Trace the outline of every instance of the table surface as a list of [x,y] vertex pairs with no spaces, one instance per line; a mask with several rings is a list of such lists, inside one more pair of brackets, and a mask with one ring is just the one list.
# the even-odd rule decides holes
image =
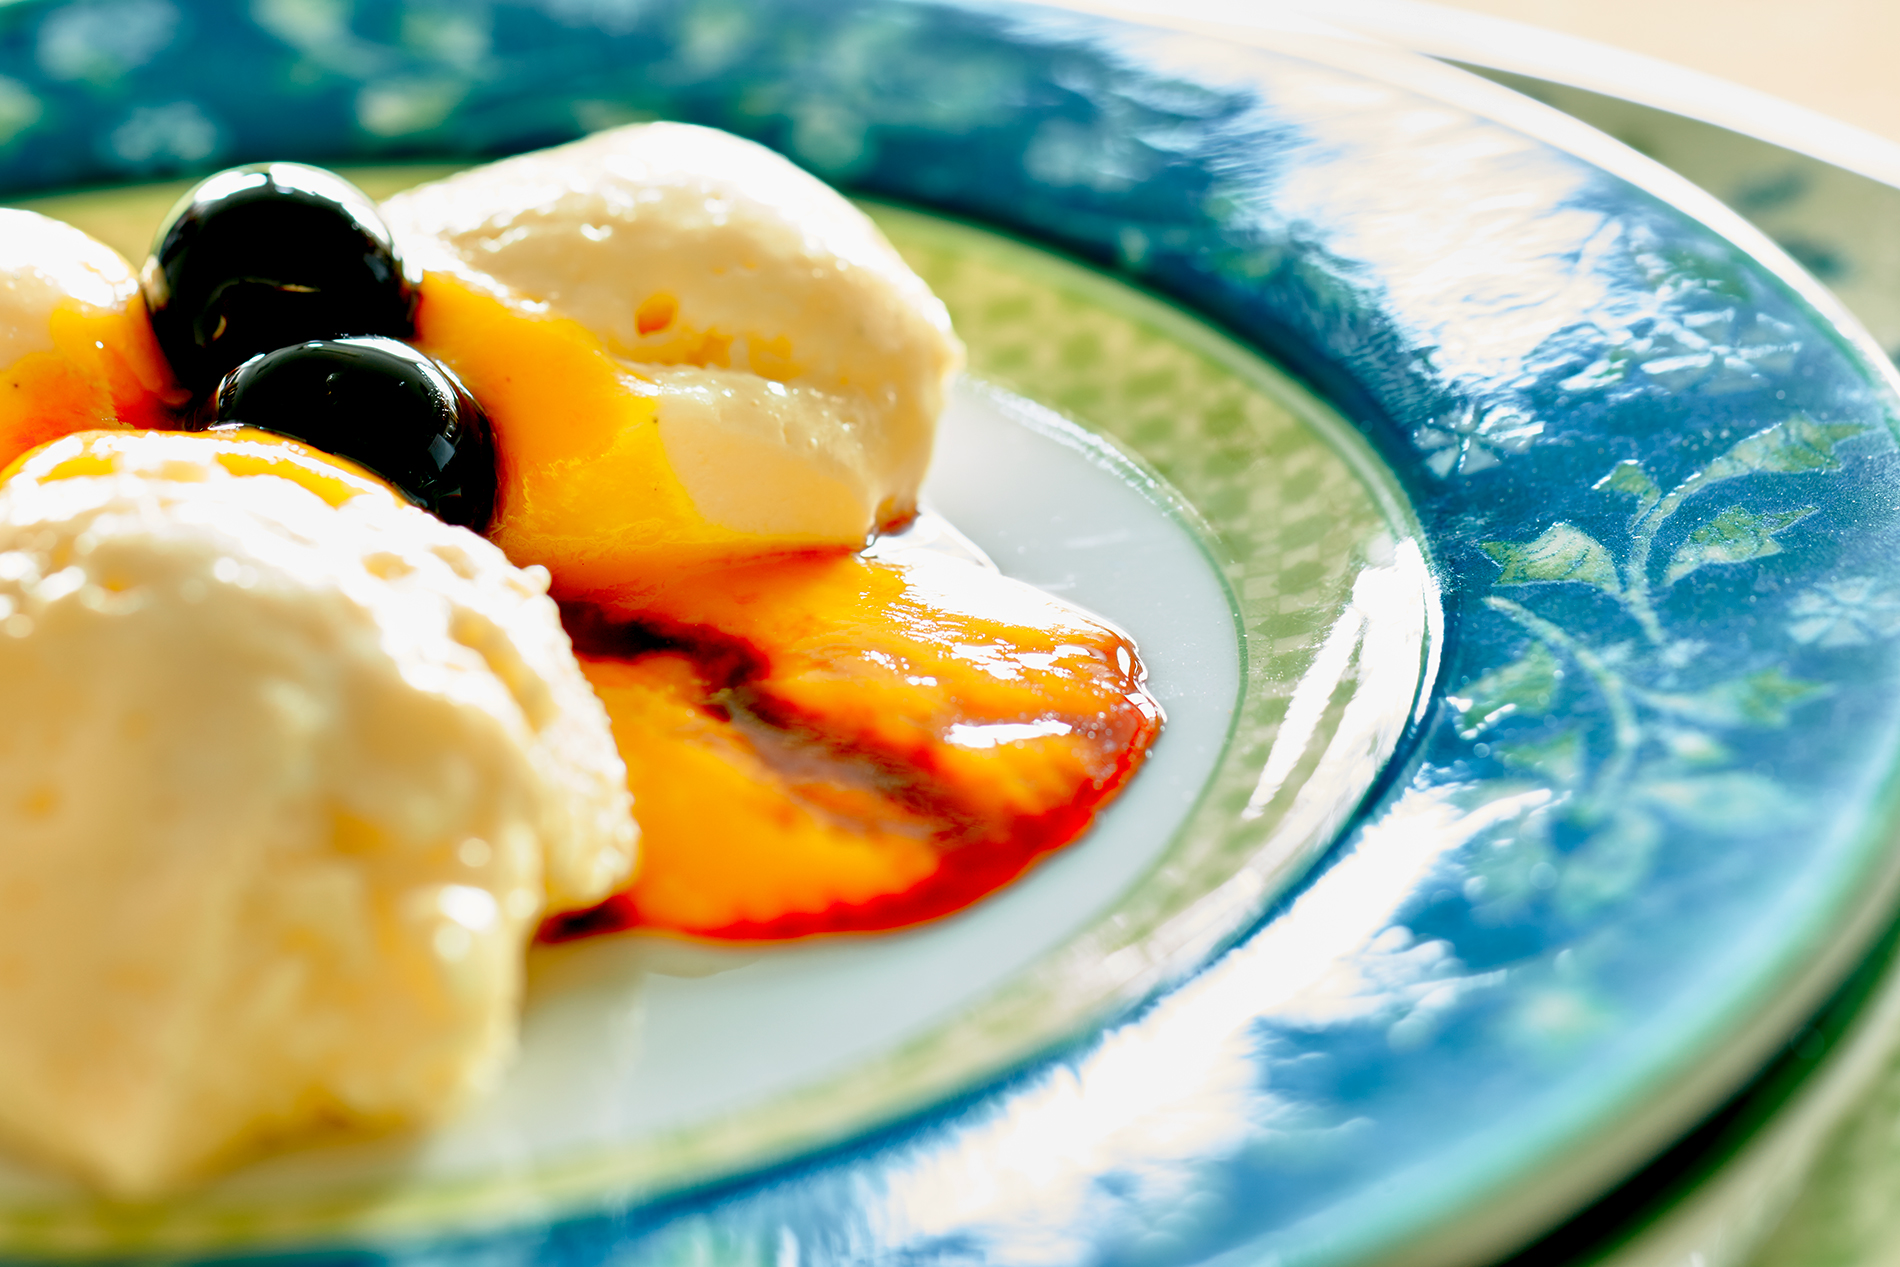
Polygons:
[[[1886,0],[1692,0],[1447,0],[1448,7],[1546,29],[1657,58],[1765,92],[1900,142],[1900,79],[1892,71],[1893,50],[1900,47],[1900,5]],[[1324,14],[1326,0],[1317,0],[1309,9]]]

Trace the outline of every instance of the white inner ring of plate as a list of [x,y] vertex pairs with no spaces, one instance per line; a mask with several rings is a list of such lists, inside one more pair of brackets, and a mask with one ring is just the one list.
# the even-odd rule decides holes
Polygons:
[[[404,1183],[505,1173],[708,1124],[877,1060],[909,1038],[940,1025],[1102,916],[1154,863],[1202,790],[1226,742],[1241,680],[1238,632],[1227,590],[1193,534],[1082,432],[1035,404],[967,383],[953,393],[924,495],[929,503],[991,555],[1003,570],[1108,618],[1134,635],[1169,720],[1150,761],[1088,836],[1000,893],[958,915],[916,930],[767,949],[707,949],[645,936],[606,937],[533,953],[521,1055],[498,1091],[444,1126],[412,1138],[307,1148],[255,1163],[214,1184],[225,1196],[283,1197],[384,1176]],[[45,1178],[14,1171],[5,1187],[39,1188]]]

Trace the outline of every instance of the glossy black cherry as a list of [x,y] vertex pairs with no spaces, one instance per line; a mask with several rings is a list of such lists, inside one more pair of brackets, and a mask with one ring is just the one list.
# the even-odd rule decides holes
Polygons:
[[182,384],[200,394],[251,356],[307,340],[363,335],[409,336],[412,332],[415,292],[386,227],[369,197],[337,174],[303,164],[278,162],[229,169],[204,179],[176,204],[159,231],[140,280],[157,339]]
[[221,379],[205,409],[205,425],[246,425],[284,435],[357,462],[398,487],[411,500],[448,522],[483,531],[493,514],[497,481],[492,432],[485,414],[458,379],[441,364],[394,338],[370,337],[301,342],[250,359]]

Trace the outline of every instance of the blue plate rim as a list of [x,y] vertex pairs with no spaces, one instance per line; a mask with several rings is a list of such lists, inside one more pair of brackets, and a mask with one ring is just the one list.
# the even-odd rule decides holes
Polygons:
[[[1739,1039],[1731,1026],[1721,1026],[1732,1040],[1713,1062],[1703,1058],[1697,1078],[1679,1068],[1629,1097],[1654,1109],[1641,1130],[1620,1131],[1617,1146],[1580,1152],[1536,1179],[1538,1193],[1520,1192],[1514,1201],[1492,1194],[1497,1207],[1513,1206],[1515,1215],[1494,1217],[1486,1234],[1493,1248],[1504,1247],[1625,1169],[1631,1157],[1654,1149],[1731,1089],[1832,989],[1880,931],[1900,889],[1900,861],[1888,855],[1863,873],[1841,879],[1858,900],[1842,902],[1845,917],[1823,946],[1791,947],[1773,1001],[1746,1009],[1754,1019]],[[1659,166],[1560,114],[1480,80],[1395,51],[1307,35],[1274,36],[1270,52],[1357,73],[1483,117],[1579,159],[1655,197],[1663,205],[1698,222],[1749,257],[1822,322],[1823,331],[1847,346],[1859,370],[1875,380],[1889,403],[1900,396],[1900,376],[1846,310],[1778,248],[1715,200]],[[1467,1213],[1453,1212],[1436,1229],[1414,1238],[1406,1252],[1379,1257],[1392,1264],[1460,1261],[1472,1251],[1474,1230]],[[1878,835],[1889,836],[1896,814],[1894,792],[1876,799],[1866,820],[1879,823]],[[995,4],[904,6],[912,9],[1028,15],[1031,11]],[[1116,34],[1112,25],[1084,23],[1074,29]],[[1575,1122],[1559,1134],[1588,1134]]]

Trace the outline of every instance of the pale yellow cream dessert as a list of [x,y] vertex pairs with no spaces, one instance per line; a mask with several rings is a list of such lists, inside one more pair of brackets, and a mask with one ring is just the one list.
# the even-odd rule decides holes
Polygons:
[[169,425],[166,407],[183,401],[152,335],[132,268],[116,251],[68,224],[28,211],[0,208],[0,466],[35,445],[79,429],[116,426],[155,427]]
[[861,546],[869,535],[913,513],[949,380],[963,360],[944,307],[859,209],[784,158],[743,138],[689,125],[661,123],[631,126],[478,168],[391,198],[382,210],[407,258],[426,271],[418,320],[420,345],[458,370],[495,420],[502,489],[493,536],[514,558],[548,562],[564,592],[638,583],[655,570],[801,549]]
[[293,443],[255,436],[95,433],[70,436],[32,454],[0,492],[0,841],[0,1135],[122,1197],[159,1193],[267,1140],[329,1123],[375,1127],[430,1123],[493,1081],[513,1050],[525,944],[542,915],[598,901],[629,873],[636,844],[624,774],[602,707],[579,672],[540,571],[516,569],[490,543],[405,505],[382,486]]
[[55,311],[64,308],[104,312],[124,310],[138,296],[138,283],[131,267],[117,252],[67,224],[29,211],[0,208],[0,365],[11,365],[30,353],[54,350],[56,343],[49,324]]

